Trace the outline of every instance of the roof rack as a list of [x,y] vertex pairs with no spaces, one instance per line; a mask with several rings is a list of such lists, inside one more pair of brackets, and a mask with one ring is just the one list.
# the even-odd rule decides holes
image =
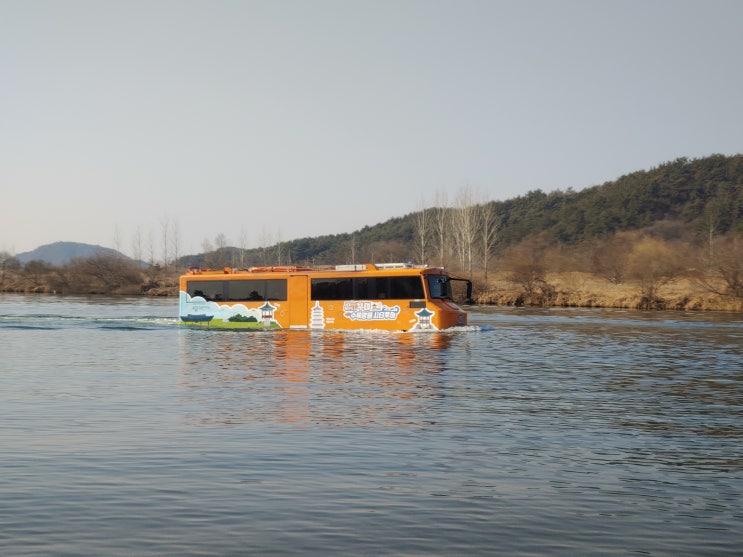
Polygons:
[[389,263],[380,263],[375,265],[377,269],[392,269],[411,268],[413,267],[412,263],[394,262]]

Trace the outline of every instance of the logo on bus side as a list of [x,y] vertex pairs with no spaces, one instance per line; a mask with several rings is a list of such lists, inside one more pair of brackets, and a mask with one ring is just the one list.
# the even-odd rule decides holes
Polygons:
[[400,307],[396,305],[391,307],[375,301],[345,301],[343,306],[344,316],[348,319],[362,321],[387,320],[396,320],[400,311]]

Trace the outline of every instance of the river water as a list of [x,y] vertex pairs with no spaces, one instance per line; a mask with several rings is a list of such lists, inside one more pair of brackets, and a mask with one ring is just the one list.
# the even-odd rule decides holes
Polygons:
[[740,555],[743,547],[743,315],[616,311],[471,308],[470,327],[445,333],[409,334],[302,331],[239,332],[183,329],[178,324],[174,299],[0,295],[0,555]]

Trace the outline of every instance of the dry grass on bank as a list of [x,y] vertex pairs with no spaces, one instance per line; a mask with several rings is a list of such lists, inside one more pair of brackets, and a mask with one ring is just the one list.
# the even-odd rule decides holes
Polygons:
[[[538,289],[532,297],[525,291],[524,287],[509,280],[508,272],[491,276],[486,289],[476,296],[476,302],[480,304],[516,306],[589,307],[636,309],[644,307],[643,293],[638,285],[629,283],[615,284],[586,273],[575,272],[549,273],[545,276],[546,289]],[[743,311],[743,300],[712,293],[690,278],[680,278],[659,288],[655,308],[660,309],[708,311]]]
[[[615,284],[591,274],[578,272],[547,273],[544,281],[530,295],[523,285],[510,281],[511,273],[505,271],[490,275],[487,285],[482,279],[475,278],[475,302],[484,305],[557,307],[583,307],[637,309],[646,309],[647,305],[639,285],[634,283]],[[178,296],[178,272],[160,272],[157,276],[141,276],[140,280],[110,288],[93,280],[85,285],[73,283],[73,288],[56,284],[52,280],[32,281],[18,273],[6,274],[0,291],[25,293],[139,295],[156,296]],[[743,299],[720,295],[712,292],[691,278],[680,278],[659,288],[652,309],[743,312]],[[719,284],[717,290],[724,291],[724,285]]]
[[5,273],[0,284],[0,292],[10,293],[76,295],[109,295],[132,296],[142,295],[151,296],[178,296],[178,274],[170,272],[161,272],[156,275],[140,273],[125,280],[116,280],[108,282],[86,275],[76,280],[67,277],[63,277],[51,270],[48,274],[38,278],[32,278],[19,272],[13,272]]

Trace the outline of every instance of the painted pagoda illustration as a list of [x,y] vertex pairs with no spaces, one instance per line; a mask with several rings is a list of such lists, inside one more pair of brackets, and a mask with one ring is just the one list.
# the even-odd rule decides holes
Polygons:
[[319,301],[316,301],[315,305],[311,308],[310,323],[310,329],[322,329],[325,327],[324,318],[324,309],[319,305]]

